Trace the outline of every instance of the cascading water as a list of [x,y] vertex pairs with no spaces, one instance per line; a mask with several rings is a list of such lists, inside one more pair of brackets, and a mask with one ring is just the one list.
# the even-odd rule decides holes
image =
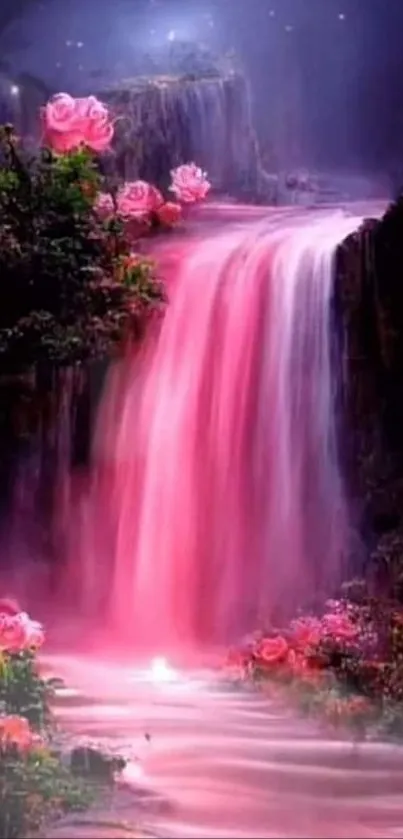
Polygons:
[[166,650],[188,645],[225,643],[266,620],[283,618],[299,605],[338,582],[347,548],[347,520],[337,454],[334,372],[332,368],[332,266],[335,248],[362,220],[337,212],[325,217],[299,218],[280,214],[228,230],[195,244],[185,243],[179,272],[170,286],[170,301],[157,338],[141,356],[130,358],[112,374],[100,421],[92,490],[86,503],[81,584],[85,599],[102,604],[115,627],[142,648]]

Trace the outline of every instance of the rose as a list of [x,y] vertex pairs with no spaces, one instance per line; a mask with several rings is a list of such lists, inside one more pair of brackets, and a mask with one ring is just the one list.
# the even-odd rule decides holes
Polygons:
[[204,171],[193,162],[192,163],[184,164],[171,171],[171,184],[169,188],[175,195],[177,199],[183,203],[194,203],[204,199],[210,190],[211,186]]
[[12,653],[20,652],[24,650],[26,645],[26,630],[23,623],[19,619],[19,615],[12,616],[4,614],[0,614],[0,650]]
[[3,748],[10,745],[14,745],[23,750],[28,748],[33,744],[34,740],[33,732],[31,730],[27,719],[17,715],[8,715],[0,719],[0,744]]
[[112,122],[104,122],[100,119],[98,120],[88,120],[83,131],[83,143],[93,151],[101,153],[107,150],[110,146],[114,133],[114,128]]
[[329,613],[323,616],[322,621],[324,632],[324,634],[332,636],[339,640],[355,640],[359,634],[359,629],[351,620],[348,615],[344,615],[340,613],[333,614]]
[[257,650],[257,657],[266,664],[276,664],[286,660],[289,650],[289,646],[285,638],[281,636],[277,636],[272,638],[266,638],[262,640]]
[[75,99],[77,116],[81,117],[84,123],[88,121],[106,125],[110,122],[110,118],[109,111],[106,105],[104,104],[94,96],[90,95],[91,96]]
[[78,148],[82,143],[82,136],[81,132],[75,131],[67,133],[52,131],[45,128],[43,140],[43,143],[56,154],[65,154]]
[[82,120],[82,127],[83,143],[94,151],[99,152],[105,151],[110,145],[113,138],[114,131],[114,127],[110,117],[108,108],[94,96],[78,99],[76,101],[78,119]]
[[42,111],[42,118],[44,130],[44,141],[54,152],[62,154],[85,145],[97,152],[103,152],[108,148],[113,137],[114,129],[107,107],[93,96],[75,99],[68,94],[60,93],[51,98]]
[[27,613],[20,612],[16,617],[16,618],[20,623],[23,628],[25,635],[25,647],[28,648],[37,650],[41,647],[44,641],[44,633],[42,625],[38,622],[31,619]]
[[39,649],[42,645],[44,641],[44,633],[41,623],[31,620],[27,613],[20,612],[17,614],[10,615],[4,614],[0,614],[0,649],[10,653],[16,653],[21,652],[27,649]]
[[51,149],[57,153],[65,153],[75,148],[79,147],[82,142],[82,129],[83,125],[82,114],[77,106],[77,100],[65,93],[59,93],[51,98],[42,111],[42,117],[44,132],[44,141]]
[[307,617],[295,621],[292,625],[293,641],[296,646],[304,651],[308,647],[313,647],[319,644],[321,637],[321,624],[319,619]]
[[157,211],[158,219],[162,225],[169,227],[175,226],[181,219],[182,211],[180,204],[173,202],[165,202]]
[[97,196],[95,203],[94,208],[97,213],[104,218],[108,217],[114,213],[114,205],[112,197],[109,193],[104,193],[100,192]]
[[77,100],[66,93],[60,93],[53,96],[46,105],[43,110],[43,114],[45,125],[47,130],[68,134],[77,130],[80,126],[80,115],[77,106]]
[[148,216],[152,213],[157,212],[164,202],[161,194],[157,188],[145,181],[138,180],[134,182],[129,182],[120,188],[117,195],[117,201],[118,211],[121,215],[130,217],[143,218]]

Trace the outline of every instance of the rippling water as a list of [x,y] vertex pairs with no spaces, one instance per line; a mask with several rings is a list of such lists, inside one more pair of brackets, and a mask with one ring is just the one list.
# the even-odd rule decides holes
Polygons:
[[153,672],[95,660],[53,656],[47,664],[65,679],[73,691],[60,698],[59,714],[64,726],[77,734],[88,736],[115,748],[131,759],[124,779],[139,790],[138,805],[124,815],[160,837],[219,839],[320,838],[403,837],[403,750],[397,746],[382,744],[356,744],[334,738],[306,720],[301,720],[285,708],[279,708],[261,694],[240,692],[229,687],[212,672],[179,672],[171,683],[153,682]]

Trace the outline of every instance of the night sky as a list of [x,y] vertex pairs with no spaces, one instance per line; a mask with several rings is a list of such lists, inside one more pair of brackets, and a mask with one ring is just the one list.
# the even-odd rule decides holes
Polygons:
[[[251,82],[255,117],[262,145],[269,153],[282,144],[290,143],[299,161],[319,166],[372,171],[402,166],[403,160],[403,0],[41,0],[20,0],[21,15],[3,31],[0,44],[2,56],[10,62],[14,72],[27,71],[44,78],[53,88],[90,91],[106,81],[129,76],[138,70],[142,53],[151,54],[168,40],[198,40],[220,52],[235,49]],[[17,11],[18,0],[1,0],[0,22]],[[274,129],[282,108],[285,112],[283,135]]]

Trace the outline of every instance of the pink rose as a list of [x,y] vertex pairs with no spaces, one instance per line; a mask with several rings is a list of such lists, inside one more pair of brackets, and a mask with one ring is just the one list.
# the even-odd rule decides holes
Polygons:
[[44,132],[44,141],[54,152],[62,154],[71,151],[84,145],[97,152],[103,152],[109,147],[113,137],[114,129],[107,107],[94,96],[84,97],[76,99],[63,92],[53,97],[47,104],[42,112],[42,116]]
[[106,124],[110,122],[109,108],[94,96],[90,96],[76,99],[76,106],[77,114],[85,121],[89,120],[94,122]]
[[162,225],[169,227],[175,226],[181,219],[182,213],[182,209],[179,203],[171,202],[165,202],[157,211],[157,215],[159,220]]
[[114,213],[114,205],[112,197],[109,193],[99,193],[96,199],[95,203],[94,208],[99,215],[104,218],[108,217]]
[[266,664],[272,665],[273,664],[277,664],[287,659],[289,650],[289,646],[285,638],[281,636],[275,636],[277,637],[263,639],[260,643],[257,652],[257,658]]
[[98,120],[88,120],[88,121],[83,131],[83,142],[87,147],[96,152],[101,153],[105,151],[110,147],[114,133],[114,128],[112,122],[104,122],[100,119]]
[[83,119],[83,142],[94,151],[99,152],[103,152],[110,146],[114,133],[114,127],[110,117],[108,108],[94,96],[90,96],[86,98],[77,100],[77,109]]
[[330,635],[339,640],[347,640],[351,641],[356,639],[359,634],[359,629],[351,620],[348,615],[340,613],[328,613],[323,616],[322,621],[325,634]]
[[157,188],[145,181],[138,180],[138,181],[126,183],[119,191],[117,197],[118,210],[121,215],[128,216],[133,216],[137,218],[143,218],[156,211],[163,205],[163,197]]
[[43,109],[43,115],[46,129],[51,132],[55,131],[67,134],[77,131],[78,126],[79,116],[77,106],[77,101],[73,97],[66,93],[59,93],[52,97]]
[[318,645],[321,639],[322,629],[320,621],[313,617],[304,617],[293,622],[292,627],[294,644],[301,650],[304,650],[309,647],[313,647]]
[[0,717],[0,744],[3,748],[8,746],[13,745],[22,750],[28,749],[33,743],[34,738],[27,719],[23,717],[15,715]]
[[20,623],[24,631],[25,637],[25,647],[31,649],[38,649],[43,645],[45,636],[42,626],[39,622],[31,620],[27,613],[20,612],[17,619]]
[[211,186],[204,171],[193,162],[192,163],[184,164],[171,171],[171,176],[172,182],[169,188],[175,195],[178,200],[184,203],[194,203],[204,199],[210,190]]
[[45,129],[43,140],[43,143],[50,149],[57,154],[65,154],[78,148],[79,148],[83,141],[82,134],[79,132],[69,132],[64,133]]
[[0,614],[0,650],[12,653],[20,652],[24,650],[26,645],[26,633],[24,625],[19,619],[19,615],[9,616],[10,615]]

